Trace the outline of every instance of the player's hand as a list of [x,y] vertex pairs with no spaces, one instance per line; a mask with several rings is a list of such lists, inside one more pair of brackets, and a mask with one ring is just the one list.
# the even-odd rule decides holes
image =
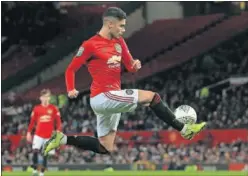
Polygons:
[[136,71],[137,70],[141,69],[141,64],[140,60],[136,59],[136,61],[135,59],[133,63],[133,67]]
[[31,133],[28,132],[26,138],[26,139],[28,142],[32,142],[32,138]]
[[79,93],[80,92],[75,89],[72,90],[68,92],[68,97],[71,98],[76,98],[78,95]]

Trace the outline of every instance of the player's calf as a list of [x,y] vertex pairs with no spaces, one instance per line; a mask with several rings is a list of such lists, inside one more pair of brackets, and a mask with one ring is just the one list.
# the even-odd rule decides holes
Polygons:
[[206,123],[195,124],[191,125],[185,124],[177,120],[174,114],[165,102],[163,102],[158,93],[153,92],[149,91],[139,90],[139,96],[138,100],[140,104],[147,105],[151,108],[156,115],[158,117],[163,121],[170,125],[175,129],[181,132],[182,136],[187,139],[192,139],[194,135],[198,134],[206,125]]
[[45,156],[52,150],[57,148],[61,145],[70,145],[84,150],[88,150],[92,151],[96,153],[103,154],[109,154],[109,152],[100,142],[97,138],[88,136],[67,136],[60,132],[56,132],[49,141],[46,142],[44,148],[43,155]]
[[177,120],[174,114],[170,109],[166,103],[162,101],[162,100],[159,94],[151,91],[139,90],[139,96],[138,100],[140,104],[145,105],[150,107],[156,115],[158,117],[163,121],[170,125],[174,128],[179,131],[182,131],[184,127],[184,124]]
[[88,150],[92,151],[96,153],[103,154],[109,154],[109,152],[100,142],[97,138],[89,136],[76,136],[78,137],[72,136],[67,136],[67,140],[65,144],[67,145],[71,145],[79,148],[84,150]]

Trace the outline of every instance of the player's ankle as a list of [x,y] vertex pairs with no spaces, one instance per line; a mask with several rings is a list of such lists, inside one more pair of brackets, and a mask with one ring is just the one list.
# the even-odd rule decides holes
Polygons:
[[185,133],[187,129],[187,125],[185,124],[180,132],[181,134],[185,134]]

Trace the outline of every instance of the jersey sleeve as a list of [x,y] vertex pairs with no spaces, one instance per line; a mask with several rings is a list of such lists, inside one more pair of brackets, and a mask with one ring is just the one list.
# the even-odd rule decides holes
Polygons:
[[56,122],[56,129],[57,131],[61,131],[62,129],[61,125],[62,127],[61,122],[61,117],[59,109],[55,106],[54,107],[55,111],[54,109],[54,115]]
[[130,72],[136,72],[136,70],[134,69],[132,64],[134,60],[133,59],[132,55],[130,53],[127,45],[124,39],[122,38],[121,37],[120,42],[122,49],[122,61],[126,69]]
[[28,132],[31,133],[37,120],[37,107],[34,107],[32,113],[31,114],[31,118],[28,128]]
[[66,87],[68,92],[74,89],[75,87],[75,74],[80,67],[84,64],[85,64],[88,59],[92,56],[93,51],[93,47],[91,43],[89,42],[84,42],[80,47],[77,52],[77,53],[73,58],[73,59],[67,68],[65,73]]

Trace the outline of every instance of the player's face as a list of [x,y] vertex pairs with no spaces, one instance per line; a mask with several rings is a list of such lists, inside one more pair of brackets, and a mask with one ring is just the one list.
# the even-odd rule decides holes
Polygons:
[[126,23],[126,19],[122,19],[124,20],[116,20],[112,21],[112,24],[110,26],[110,31],[112,36],[116,38],[118,38],[122,36],[124,34],[125,30]]
[[42,95],[40,98],[41,103],[44,104],[48,104],[50,100],[51,95],[49,94],[44,94],[46,95]]

